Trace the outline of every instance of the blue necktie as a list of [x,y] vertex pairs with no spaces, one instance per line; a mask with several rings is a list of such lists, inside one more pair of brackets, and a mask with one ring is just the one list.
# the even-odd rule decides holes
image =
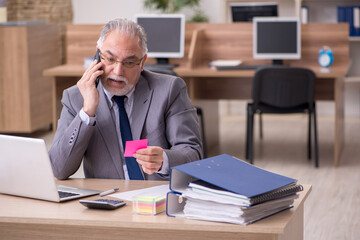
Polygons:
[[[126,141],[130,141],[133,140],[130,126],[126,111],[124,105],[124,100],[127,96],[113,96],[114,101],[118,104],[119,111],[120,131],[124,150],[125,150],[125,145]],[[125,157],[126,164],[129,176],[130,179],[135,180],[144,180],[144,179],[140,170],[139,165],[134,157]]]

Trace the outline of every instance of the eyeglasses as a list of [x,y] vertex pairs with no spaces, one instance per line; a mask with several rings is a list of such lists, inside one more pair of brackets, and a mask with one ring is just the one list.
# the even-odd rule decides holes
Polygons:
[[143,60],[144,56],[140,59],[136,59],[122,60],[116,60],[114,57],[108,56],[103,55],[101,51],[99,51],[100,53],[100,58],[104,61],[105,65],[109,65],[107,66],[113,65],[117,63],[121,63],[124,67],[128,68],[132,68],[136,66],[136,65],[140,65],[141,61]]

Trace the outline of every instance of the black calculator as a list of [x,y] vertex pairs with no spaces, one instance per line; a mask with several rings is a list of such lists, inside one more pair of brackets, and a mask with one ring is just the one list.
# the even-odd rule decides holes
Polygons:
[[127,203],[121,200],[102,199],[97,199],[95,200],[80,200],[79,202],[85,206],[89,208],[96,209],[106,209],[110,210],[118,208],[123,206]]

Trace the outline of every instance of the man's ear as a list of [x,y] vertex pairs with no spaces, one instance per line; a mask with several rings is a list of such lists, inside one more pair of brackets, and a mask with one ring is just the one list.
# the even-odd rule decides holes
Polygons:
[[143,71],[144,66],[147,59],[147,54],[145,54],[143,59],[141,63],[141,71]]

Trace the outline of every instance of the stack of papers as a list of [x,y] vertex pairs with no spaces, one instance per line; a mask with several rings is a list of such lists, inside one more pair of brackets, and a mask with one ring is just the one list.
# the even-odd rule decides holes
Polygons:
[[188,198],[184,208],[184,213],[186,217],[194,219],[215,221],[233,223],[237,224],[246,225],[274,214],[287,209],[291,207],[295,198],[297,198],[297,195],[283,198],[281,202],[276,200],[261,204],[253,206],[248,208],[235,205],[227,204],[223,204],[215,202],[198,200],[196,199]]
[[186,217],[194,219],[216,221],[246,225],[292,207],[294,199],[298,198],[298,195],[294,193],[284,197],[268,200],[258,204],[251,204],[251,199],[240,195],[225,191],[218,191],[220,190],[211,191],[214,189],[204,190],[206,187],[197,188],[196,184],[190,182],[189,186],[182,195],[187,199],[184,208],[184,213]]
[[[303,187],[294,179],[259,168],[246,162],[226,154],[221,155],[177,166],[171,168],[170,187],[172,192],[168,193],[168,197],[167,214],[170,216],[181,217],[203,220],[225,222],[246,225],[292,207],[294,201],[298,196],[297,192],[302,191]],[[181,196],[184,201],[178,203],[176,196]]]
[[191,194],[196,194],[205,196],[204,200],[207,200],[209,196],[214,201],[223,202],[221,203],[237,204],[249,207],[253,205],[291,195],[297,192],[302,190],[302,186],[295,183],[295,182],[276,189],[277,190],[270,191],[250,197],[222,189],[204,181],[197,180],[188,184],[191,189]]

